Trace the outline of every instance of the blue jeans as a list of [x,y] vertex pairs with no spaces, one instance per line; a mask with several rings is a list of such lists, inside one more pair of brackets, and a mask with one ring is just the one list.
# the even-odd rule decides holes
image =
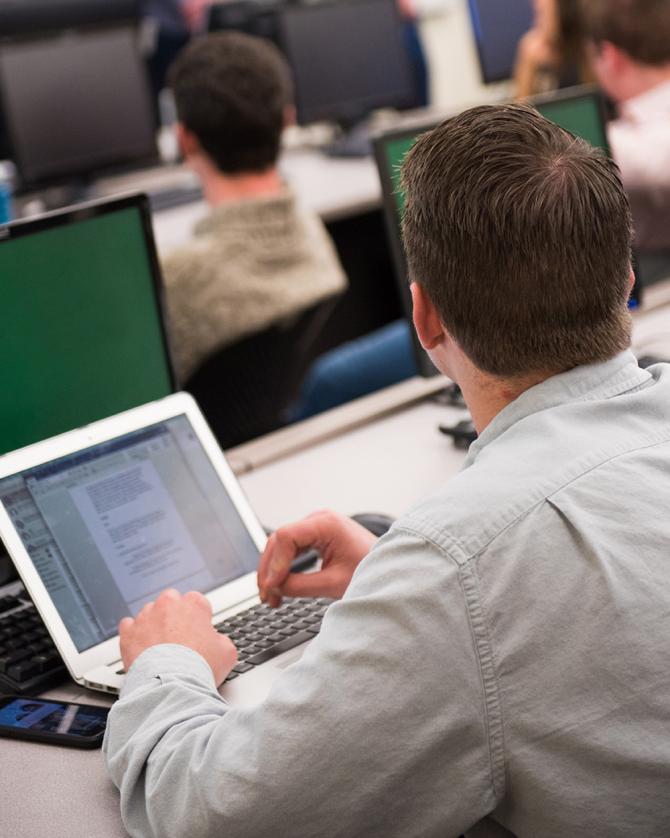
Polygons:
[[290,414],[290,421],[301,420],[417,375],[417,370],[408,323],[404,320],[399,320],[370,334],[344,344],[324,354],[313,363],[304,380],[298,400]]

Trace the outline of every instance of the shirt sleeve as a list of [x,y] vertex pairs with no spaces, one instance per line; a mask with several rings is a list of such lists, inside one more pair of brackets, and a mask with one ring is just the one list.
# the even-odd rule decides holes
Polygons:
[[233,836],[243,838],[276,835],[309,838],[400,835],[404,838],[457,835],[492,811],[501,797],[503,771],[495,763],[486,682],[480,663],[481,651],[459,566],[435,546],[408,532],[394,530],[382,540],[358,568],[345,598],[330,607],[320,632],[299,660],[278,676],[266,701],[253,708],[230,707],[218,696],[208,664],[192,650],[170,645],[155,647],[139,657],[130,671],[120,699],[110,713],[104,748],[110,775],[120,790],[123,820],[131,836]]

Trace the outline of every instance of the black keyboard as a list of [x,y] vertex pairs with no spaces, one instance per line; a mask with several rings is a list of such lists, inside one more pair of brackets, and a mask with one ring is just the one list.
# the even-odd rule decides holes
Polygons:
[[167,210],[198,202],[203,200],[203,195],[202,188],[198,186],[179,186],[177,187],[164,189],[153,192],[149,191],[149,201],[152,212],[158,212]]
[[37,695],[56,682],[66,677],[67,672],[60,656],[27,593],[18,583],[13,589],[13,593],[0,596],[0,692],[7,694]]
[[312,639],[320,630],[322,618],[332,601],[328,599],[286,598],[278,609],[272,609],[263,603],[226,619],[215,626],[218,632],[228,635],[238,649],[238,662],[225,681],[229,681],[263,663]]

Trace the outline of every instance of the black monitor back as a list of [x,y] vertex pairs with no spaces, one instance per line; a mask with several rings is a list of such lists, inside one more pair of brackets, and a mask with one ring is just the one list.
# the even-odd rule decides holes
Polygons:
[[140,17],[140,0],[0,0],[0,37],[22,35],[42,31],[53,30],[118,21],[135,20]]
[[18,165],[21,183],[25,187],[37,187],[74,178],[84,178],[99,171],[154,162],[158,159],[152,101],[145,67],[140,56],[136,30],[131,24],[111,27],[65,31],[33,37],[0,41],[0,92],[9,155]]
[[230,0],[226,2],[213,4],[209,7],[207,15],[207,28],[208,32],[227,31],[236,31],[270,40],[278,46],[280,42],[278,30],[278,7],[276,3],[259,2],[258,0]]
[[468,0],[472,27],[480,64],[482,79],[486,84],[510,79],[513,75],[518,44],[521,38],[532,26],[534,17],[532,0]]
[[385,107],[410,108],[417,104],[417,93],[408,52],[403,39],[403,25],[394,0],[344,0],[311,5],[285,6],[279,14],[279,32],[281,45],[291,65],[295,79],[298,121],[302,124],[325,120],[351,125],[376,109]]

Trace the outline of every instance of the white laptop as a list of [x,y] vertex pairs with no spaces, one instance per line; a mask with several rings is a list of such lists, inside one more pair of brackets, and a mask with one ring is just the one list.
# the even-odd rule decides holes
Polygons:
[[[267,539],[195,401],[183,392],[0,457],[0,534],[73,679],[84,687],[117,693],[124,681],[116,627],[123,616],[134,615],[164,589],[199,590],[210,598],[216,625],[259,603],[255,569]],[[224,685],[221,694],[233,703],[251,704],[263,698],[277,672],[302,655],[306,640],[316,633],[324,603],[303,603],[302,631],[290,625],[297,617],[288,613],[283,642],[271,626],[278,621],[262,608],[258,614],[254,666],[241,665],[246,671]]]

